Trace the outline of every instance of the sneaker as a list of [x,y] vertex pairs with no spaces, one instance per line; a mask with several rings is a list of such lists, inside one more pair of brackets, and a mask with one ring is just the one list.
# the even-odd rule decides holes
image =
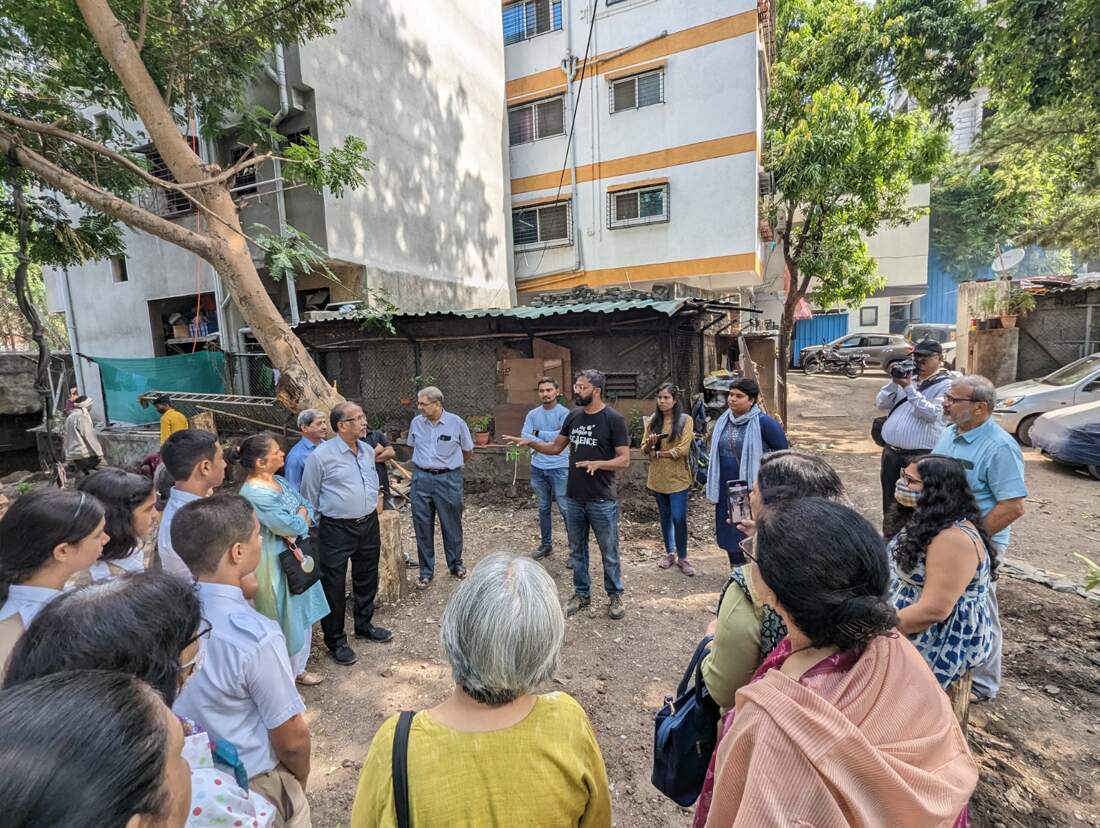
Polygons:
[[658,561],[657,566],[662,569],[669,569],[676,561],[676,555],[673,553],[666,553],[662,559]]
[[408,553],[404,553],[404,559],[405,567],[411,569],[419,569],[419,563],[411,557]]
[[334,649],[330,650],[330,653],[336,662],[343,666],[349,666],[355,664],[358,660],[357,654],[346,644],[342,644]]
[[567,617],[571,617],[583,609],[588,607],[591,601],[589,596],[583,596],[578,594],[574,594],[566,605],[565,613]]
[[381,643],[390,641],[393,637],[392,631],[378,626],[372,626],[367,632],[363,633],[356,631],[355,636],[358,638]]
[[537,560],[547,557],[552,553],[552,547],[548,545],[541,546],[531,555],[532,559]]
[[608,611],[608,617],[613,620],[621,620],[625,615],[625,609],[622,600],[621,595],[616,594],[611,596]]
[[695,575],[696,571],[692,564],[686,559],[688,558],[678,559],[677,564],[681,572],[685,575],[690,577]]

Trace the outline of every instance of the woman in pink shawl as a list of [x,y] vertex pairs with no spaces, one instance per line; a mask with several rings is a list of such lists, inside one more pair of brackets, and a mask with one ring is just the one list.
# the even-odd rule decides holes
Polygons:
[[883,542],[874,528],[851,508],[813,497],[762,513],[755,536],[745,543],[747,557],[754,562],[753,577],[760,594],[782,617],[790,633],[737,695],[735,709],[728,716],[714,760],[713,790],[705,790],[698,807],[707,828],[788,826],[926,828],[967,825],[966,804],[977,782],[977,769],[945,694],[912,643],[895,632],[896,616],[886,597],[890,574]]

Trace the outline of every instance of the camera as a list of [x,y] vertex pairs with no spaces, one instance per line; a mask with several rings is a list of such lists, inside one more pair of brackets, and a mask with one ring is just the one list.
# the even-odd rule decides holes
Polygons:
[[917,374],[918,370],[915,361],[911,358],[908,358],[892,363],[889,368],[891,377],[895,379],[911,378]]

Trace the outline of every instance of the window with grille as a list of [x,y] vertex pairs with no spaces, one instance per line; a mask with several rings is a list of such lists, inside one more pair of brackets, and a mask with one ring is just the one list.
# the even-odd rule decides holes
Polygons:
[[544,138],[565,134],[565,125],[564,98],[560,96],[554,98],[534,102],[509,109],[509,129],[510,145],[514,146]]
[[[183,193],[177,190],[170,190],[157,187],[151,190],[148,195],[151,200],[150,209],[162,216],[168,217],[186,214],[192,211],[192,203]],[[166,182],[175,182],[174,177],[157,150],[150,146],[137,150],[146,156],[149,165],[148,172],[152,175]]]
[[668,183],[635,189],[608,193],[608,225],[609,229],[642,225],[669,221],[669,190]]
[[571,201],[565,201],[535,207],[513,210],[513,247],[518,250],[541,246],[567,245],[572,243]]
[[611,113],[643,107],[664,102],[664,69],[648,72],[613,81],[611,86],[610,105]]
[[[233,194],[237,196],[243,196],[255,193],[257,189],[257,167],[253,165],[246,168],[237,173],[234,178]],[[237,163],[250,151],[250,147],[242,145],[233,148],[230,153],[230,166]]]
[[525,0],[504,5],[502,11],[504,39],[505,45],[511,45],[545,33],[562,29],[562,9],[561,0]]

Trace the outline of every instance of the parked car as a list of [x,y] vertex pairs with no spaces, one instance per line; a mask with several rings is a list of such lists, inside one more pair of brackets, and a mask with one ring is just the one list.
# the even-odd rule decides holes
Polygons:
[[804,367],[808,359],[817,360],[824,348],[837,348],[841,354],[863,357],[866,365],[889,369],[890,364],[904,359],[910,355],[914,346],[901,335],[893,334],[850,334],[819,346],[806,346],[800,352],[800,364]]
[[1100,400],[1050,412],[1039,417],[1031,428],[1031,437],[1034,444],[1045,455],[1056,461],[1077,468],[1083,468],[1095,479],[1100,480]]
[[943,349],[943,363],[945,367],[954,370],[956,362],[956,328],[955,324],[927,323],[915,322],[906,326],[902,336],[914,344],[929,339],[940,343]]
[[1040,379],[1029,380],[1008,384],[997,389],[997,401],[993,417],[1005,430],[1015,435],[1021,444],[1028,446],[1032,445],[1030,432],[1040,415],[1063,408],[1100,400],[1100,351],[1069,364]]

